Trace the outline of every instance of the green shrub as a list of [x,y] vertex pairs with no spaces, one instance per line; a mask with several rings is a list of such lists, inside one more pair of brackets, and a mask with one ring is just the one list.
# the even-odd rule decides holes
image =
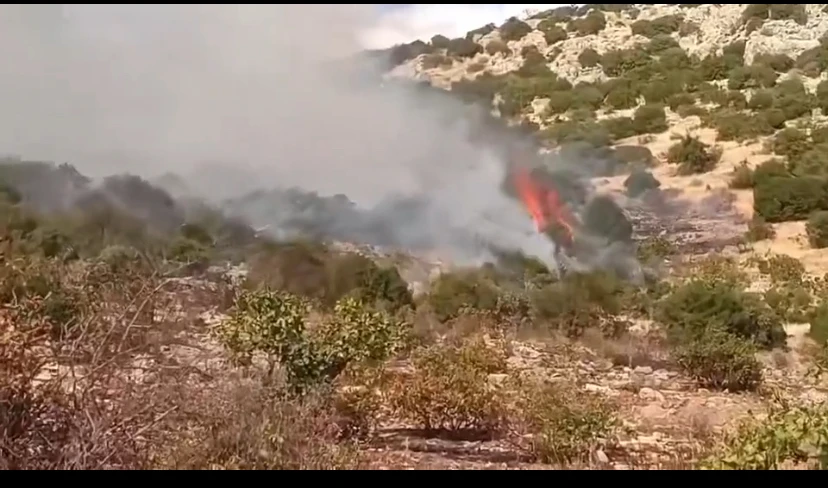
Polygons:
[[575,108],[585,108],[594,111],[601,107],[604,100],[604,96],[600,89],[594,85],[580,84],[574,88],[571,94],[572,100],[572,106]]
[[754,92],[748,103],[748,107],[754,110],[764,110],[773,107],[774,103],[774,97],[772,92],[767,90],[761,90]]
[[578,58],[578,60],[582,67],[586,68],[590,68],[600,65],[601,57],[594,49],[590,48],[585,48],[581,53]]
[[446,49],[449,47],[450,39],[445,36],[438,34],[431,38],[430,42],[431,46],[437,49]]
[[787,166],[783,161],[774,158],[763,162],[758,166],[757,166],[753,173],[753,178],[754,186],[758,183],[771,177],[787,177],[791,176]]
[[704,387],[719,389],[726,389],[733,392],[755,390],[762,381],[762,367],[755,357],[755,347],[749,342],[726,332],[711,331],[679,348],[676,353],[678,363],[689,375],[693,377]]
[[469,270],[442,274],[433,283],[428,297],[428,301],[437,318],[442,321],[447,321],[456,317],[468,310],[491,311],[496,311],[499,303],[501,293],[497,286],[481,272],[477,270]]
[[785,344],[786,335],[780,319],[762,300],[760,296],[742,291],[739,284],[724,281],[696,279],[678,287],[659,304],[656,311],[656,318],[666,326],[671,337],[679,343],[689,343],[695,340],[704,340],[705,336],[716,335],[719,331],[736,336],[744,340],[752,341],[759,346],[769,348]]
[[752,219],[748,223],[748,229],[744,237],[750,242],[758,242],[774,238],[776,234],[772,226],[765,221],[765,219],[758,215],[754,215]]
[[468,58],[473,57],[477,54],[483,52],[483,46],[465,38],[457,38],[449,41],[446,49],[448,55],[464,58]]
[[655,165],[656,159],[650,149],[644,146],[626,145],[615,146],[613,153],[618,159],[629,167],[649,167]]
[[693,106],[696,102],[696,97],[691,94],[687,93],[677,93],[672,95],[667,99],[667,103],[671,110],[676,111],[683,106]]
[[648,104],[640,107],[634,112],[633,123],[638,134],[655,134],[664,132],[669,129],[666,118],[663,106],[655,104]]
[[544,35],[545,40],[548,46],[552,46],[557,43],[566,40],[568,37],[566,30],[554,23],[549,21],[542,21],[538,26],[538,28]]
[[810,215],[806,226],[806,230],[810,245],[815,249],[823,249],[828,247],[828,211],[817,211]]
[[741,423],[736,431],[726,436],[723,441],[710,456],[702,461],[701,468],[711,470],[742,470],[747,471],[793,469],[799,468],[827,470],[826,454],[828,450],[828,441],[825,434],[828,429],[828,414],[824,406],[808,407],[792,407],[782,404],[773,406],[767,417],[757,418],[753,417]]
[[657,55],[669,49],[676,48],[680,48],[679,43],[668,34],[660,34],[652,38],[646,46],[646,51],[652,55]]
[[743,141],[755,138],[761,135],[773,134],[774,130],[763,117],[754,116],[731,110],[721,110],[710,115],[710,118],[702,121],[707,125],[717,130],[718,139],[722,141]]
[[238,297],[234,311],[230,318],[216,328],[215,333],[222,343],[234,354],[234,358],[242,363],[249,364],[254,353],[263,353],[269,360],[271,373],[278,363],[284,369],[289,386],[298,394],[322,382],[332,381],[352,362],[367,360],[384,360],[403,342],[404,332],[403,324],[394,321],[385,314],[364,310],[360,303],[352,299],[341,301],[335,308],[335,317],[331,323],[312,329],[307,329],[305,321],[309,308],[302,300],[291,295],[275,293],[267,290],[247,292]]
[[668,150],[667,159],[669,163],[679,165],[678,172],[681,175],[701,174],[711,171],[715,168],[719,161],[721,154],[719,151],[702,142],[697,138],[685,136],[682,140],[674,145]]
[[598,328],[620,312],[622,305],[620,301],[621,283],[614,275],[603,272],[595,272],[587,274],[575,273],[565,275],[563,279],[531,292],[531,301],[535,316],[553,328],[571,337],[578,337],[587,329]]
[[639,170],[632,173],[624,182],[627,196],[632,198],[636,198],[649,191],[660,187],[661,183],[649,172],[645,170]]
[[491,56],[496,56],[494,55],[501,54],[507,56],[511,55],[512,51],[505,42],[500,40],[495,39],[488,42],[485,48],[485,52]]
[[809,115],[816,104],[815,98],[809,93],[801,80],[796,78],[786,80],[778,84],[774,91],[776,96],[775,105],[783,111],[787,120],[793,120],[803,116]]
[[757,180],[754,190],[754,209],[756,213],[772,223],[802,220],[807,218],[814,211],[828,209],[826,182],[822,178],[808,177],[785,177],[771,176]]
[[319,301],[322,305],[332,306],[343,296],[356,296],[366,301],[366,304],[395,310],[411,303],[411,296],[406,284],[395,268],[381,268],[370,259],[354,254],[335,254],[323,246],[300,242],[267,245],[259,254],[252,258],[250,264],[251,270],[248,274],[248,285],[269,287],[285,291],[295,295]]
[[793,158],[800,156],[811,148],[811,145],[807,134],[795,128],[785,128],[776,135],[773,142],[773,150],[776,154]]
[[778,75],[773,69],[766,65],[755,63],[748,67],[743,66],[735,68],[728,73],[728,88],[731,90],[740,90],[752,88],[769,88],[775,86]]
[[654,80],[643,87],[642,92],[646,103],[651,104],[661,104],[666,102],[668,98],[675,94],[679,88],[675,84],[668,81]]
[[605,238],[610,242],[631,242],[633,233],[633,228],[631,223],[625,213],[610,196],[600,195],[590,200],[585,209],[582,218],[584,231],[592,235]]
[[429,433],[448,432],[458,435],[493,436],[500,433],[506,424],[508,410],[505,396],[501,390],[492,387],[488,375],[505,370],[506,358],[502,350],[487,345],[481,339],[462,344],[440,344],[413,351],[411,362],[414,370],[409,374],[396,375],[390,383],[390,388],[384,392],[394,413],[404,420]]
[[810,134],[812,142],[816,145],[820,145],[828,143],[828,127],[819,127],[812,129]]
[[619,77],[638,68],[641,68],[649,65],[651,61],[649,56],[641,50],[637,49],[626,49],[622,50],[610,50],[601,55],[600,63],[606,75],[612,77]]
[[607,94],[605,98],[605,102],[608,107],[612,109],[619,110],[629,109],[637,106],[638,102],[639,92],[638,88],[624,82],[618,82],[603,87]]
[[411,43],[398,45],[390,49],[389,54],[389,63],[394,67],[416,58],[421,55],[433,52],[433,47],[419,40],[418,40]]
[[503,24],[499,27],[500,37],[505,41],[518,41],[533,31],[529,25],[515,17],[511,17]]
[[754,188],[754,171],[748,165],[746,161],[743,161],[740,165],[733,169],[729,186],[732,189],[741,190]]
[[637,134],[637,131],[633,122],[633,119],[628,117],[614,117],[612,118],[601,120],[601,127],[606,130],[609,135],[615,140],[631,137]]
[[812,147],[801,154],[794,154],[790,156],[789,163],[789,168],[794,175],[824,177],[828,176],[828,143]]
[[639,20],[633,23],[631,27],[633,34],[640,35],[650,38],[660,35],[670,34],[679,30],[683,20],[681,16],[671,15],[667,15],[651,20]]
[[828,347],[828,302],[822,302],[821,304],[809,313],[808,322],[810,326],[809,336],[821,346]]
[[792,58],[784,54],[758,54],[754,59],[755,63],[766,65],[770,67],[779,73],[786,73],[794,68],[795,62]]
[[568,30],[577,32],[579,36],[595,35],[604,30],[607,24],[605,15],[601,11],[595,10],[591,10],[584,18],[578,19],[573,19],[568,26]]
[[615,439],[621,425],[617,413],[617,405],[599,393],[585,391],[575,386],[564,386],[560,382],[541,381],[530,380],[521,384],[516,396],[518,424],[525,426],[527,431],[531,432],[529,451],[537,461],[557,465],[565,465],[588,457],[600,446]]
[[699,68],[699,72],[704,80],[711,81],[724,80],[728,78],[728,74],[734,69],[742,65],[742,61],[741,57],[732,57],[711,55],[704,58],[700,63]]

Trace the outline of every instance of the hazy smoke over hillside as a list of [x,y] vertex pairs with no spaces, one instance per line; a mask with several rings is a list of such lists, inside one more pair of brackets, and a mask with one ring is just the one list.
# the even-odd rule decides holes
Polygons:
[[[436,98],[424,99],[413,90],[383,87],[342,59],[358,51],[356,33],[371,22],[375,11],[372,5],[0,5],[0,107],[0,152],[75,164],[82,172],[95,175],[129,172],[149,176],[166,172],[184,174],[188,186],[209,197],[239,195],[252,189],[296,186],[326,194],[343,194],[367,210],[376,222],[353,222],[354,233],[368,233],[378,221],[395,243],[429,245],[454,253],[454,259],[481,258],[480,240],[548,258],[552,244],[532,232],[532,223],[517,203],[500,194],[504,168],[499,154],[470,142],[459,108]],[[415,205],[392,205],[387,202],[400,196],[414,198]],[[192,171],[196,164],[213,163],[210,169]],[[345,216],[333,223],[347,227],[352,224]],[[285,209],[272,208],[274,217]]]

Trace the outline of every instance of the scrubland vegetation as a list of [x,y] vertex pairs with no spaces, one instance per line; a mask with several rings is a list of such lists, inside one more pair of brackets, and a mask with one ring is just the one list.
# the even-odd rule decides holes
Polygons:
[[[560,274],[533,259],[511,255],[479,268],[446,270],[420,295],[414,295],[394,262],[307,241],[275,242],[211,207],[178,201],[139,177],[114,176],[95,189],[72,166],[7,160],[0,167],[0,467],[6,469],[342,469],[397,467],[394,459],[381,456],[390,432],[404,432],[407,439],[501,443],[508,463],[533,463],[556,467],[604,467],[624,454],[629,433],[627,392],[613,395],[555,371],[584,369],[587,359],[605,361],[609,370],[665,370],[687,381],[683,388],[759,400],[772,405],[767,417],[751,417],[736,428],[699,440],[699,451],[676,460],[674,467],[712,469],[828,468],[828,412],[824,405],[802,406],[775,392],[760,357],[787,351],[785,324],[809,324],[815,375],[828,368],[828,284],[790,256],[772,255],[754,259],[749,268],[770,286],[757,292],[743,265],[725,256],[680,256],[665,238],[633,239],[634,225],[612,198],[591,200],[582,217],[590,232],[633,247],[648,272],[639,282],[606,270]],[[795,122],[828,105],[828,82],[821,81],[813,94],[800,77],[828,69],[828,43],[794,57],[762,55],[745,65],[745,42],[735,42],[706,57],[690,56],[677,41],[699,29],[678,14],[640,21],[630,4],[562,8],[536,14],[537,28],[518,18],[484,27],[455,40],[439,36],[394,48],[389,54],[394,65],[422,56],[423,69],[436,69],[485,56],[520,56],[521,68],[503,75],[480,72],[453,85],[451,93],[469,102],[496,104],[503,118],[519,120],[537,99],[549,99],[534,137],[540,144],[594,163],[594,176],[625,175],[626,196],[638,200],[662,186],[651,171],[659,159],[645,146],[621,140],[669,131],[668,116],[697,117],[724,142],[766,138],[771,158],[755,168],[744,164],[734,170],[729,188],[753,193],[755,214],[745,238],[754,242],[772,238],[776,223],[804,221],[810,247],[828,248],[828,130]],[[604,81],[573,84],[551,70],[549,53],[514,45],[537,29],[550,47],[572,38],[599,35],[619,12],[632,19],[631,32],[647,40],[635,49],[581,52],[581,68],[600,70]],[[720,165],[721,149],[689,133],[677,139],[662,158],[681,176],[707,174]],[[739,29],[756,30],[769,20],[790,19],[803,25],[809,19],[801,5],[749,5]],[[44,197],[67,187],[78,189],[71,205]],[[228,277],[228,270],[247,269],[240,282]],[[668,262],[667,272],[650,264]]]

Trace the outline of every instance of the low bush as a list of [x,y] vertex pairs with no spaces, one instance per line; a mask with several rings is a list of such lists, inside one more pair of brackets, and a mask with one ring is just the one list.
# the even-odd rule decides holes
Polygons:
[[714,170],[719,161],[722,154],[719,151],[702,142],[697,138],[686,136],[680,141],[668,149],[667,160],[669,163],[678,165],[678,174],[683,175],[688,175],[705,173]]
[[625,180],[624,184],[627,196],[632,198],[636,198],[651,190],[658,189],[662,184],[649,172],[645,170],[639,170],[634,172]]
[[656,134],[664,132],[669,128],[663,106],[655,104],[649,104],[640,107],[635,111],[633,119],[633,124],[637,134]]
[[585,16],[583,18],[575,19],[569,22],[567,29],[575,32],[580,36],[595,35],[604,30],[607,24],[605,15],[600,10],[592,10]]
[[704,338],[712,328],[767,348],[776,347],[785,344],[786,336],[780,320],[757,295],[742,291],[738,284],[717,280],[696,279],[678,287],[660,303],[657,312],[657,319],[667,327],[671,335],[677,342],[686,344],[694,340]]
[[529,34],[533,29],[529,25],[515,17],[511,17],[503,24],[499,28],[500,37],[505,41],[517,41]]
[[489,374],[503,372],[506,366],[506,357],[503,350],[489,346],[481,340],[472,340],[465,343],[438,345],[415,351],[412,358],[414,372],[408,375],[399,375],[393,382],[387,395],[391,406],[402,418],[431,434],[446,433],[456,436],[494,436],[502,432],[508,422],[508,413],[505,395],[489,383]]
[[815,211],[828,209],[828,203],[826,199],[826,184],[823,179],[812,177],[792,177],[770,176],[762,179],[756,178],[756,185],[754,189],[754,211],[768,222],[773,223],[802,220],[807,219],[810,214]]
[[554,383],[539,383],[527,380],[518,388],[517,417],[523,431],[532,433],[528,443],[528,450],[537,461],[559,465],[580,461],[588,461],[591,455],[600,447],[612,444],[620,429],[620,423],[617,413],[617,406],[600,394],[588,392]]
[[578,60],[582,67],[587,68],[591,68],[599,65],[601,60],[601,56],[592,48],[585,48],[578,57]]
[[776,234],[772,226],[765,221],[765,219],[758,215],[755,215],[748,223],[748,229],[745,236],[749,242],[757,242],[774,238]]
[[828,469],[826,458],[828,443],[825,434],[828,429],[828,413],[823,406],[809,407],[791,407],[778,402],[770,411],[767,418],[758,419],[754,418],[743,421],[734,432],[728,434],[714,450],[701,464],[702,469],[719,470],[777,470],[798,467],[806,469]]
[[754,185],[754,170],[748,166],[747,162],[743,161],[733,170],[729,186],[731,189],[740,190],[751,189]]
[[488,42],[485,47],[485,51],[488,55],[493,56],[500,54],[507,56],[512,54],[511,50],[506,43],[500,40],[495,39]]
[[216,336],[233,354],[235,359],[242,364],[249,364],[256,353],[265,354],[272,374],[278,364],[284,371],[287,383],[293,391],[302,393],[320,384],[332,381],[351,363],[368,360],[379,361],[386,359],[403,344],[407,333],[404,325],[382,312],[372,311],[353,298],[344,299],[336,304],[333,317],[319,327],[310,329],[305,325],[310,306],[301,299],[287,294],[262,290],[242,293],[238,298],[233,315],[215,329]]
[[758,387],[762,379],[762,366],[755,357],[756,349],[751,343],[726,332],[708,331],[703,335],[694,339],[687,344],[680,347],[676,353],[678,363],[686,372],[697,380],[704,387],[734,391],[752,391]]
[[821,210],[823,211],[816,211],[809,216],[806,226],[806,231],[810,245],[815,249],[822,249],[828,247],[828,211]]
[[682,17],[675,15],[667,15],[651,20],[639,20],[633,23],[631,27],[633,34],[640,35],[651,38],[661,35],[670,34],[678,31],[682,23]]
[[483,47],[479,44],[465,38],[457,38],[449,41],[446,47],[446,51],[448,55],[463,58],[470,58],[484,51]]

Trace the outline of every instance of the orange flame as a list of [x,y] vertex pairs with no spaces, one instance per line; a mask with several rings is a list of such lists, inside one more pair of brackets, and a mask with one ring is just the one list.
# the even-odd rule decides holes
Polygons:
[[568,246],[572,244],[574,234],[573,223],[573,217],[566,205],[562,202],[557,191],[552,188],[542,186],[533,180],[529,172],[524,168],[518,168],[513,175],[513,181],[519,196],[534,222],[537,232],[541,233],[546,231],[552,223],[565,230],[565,240],[564,245]]

